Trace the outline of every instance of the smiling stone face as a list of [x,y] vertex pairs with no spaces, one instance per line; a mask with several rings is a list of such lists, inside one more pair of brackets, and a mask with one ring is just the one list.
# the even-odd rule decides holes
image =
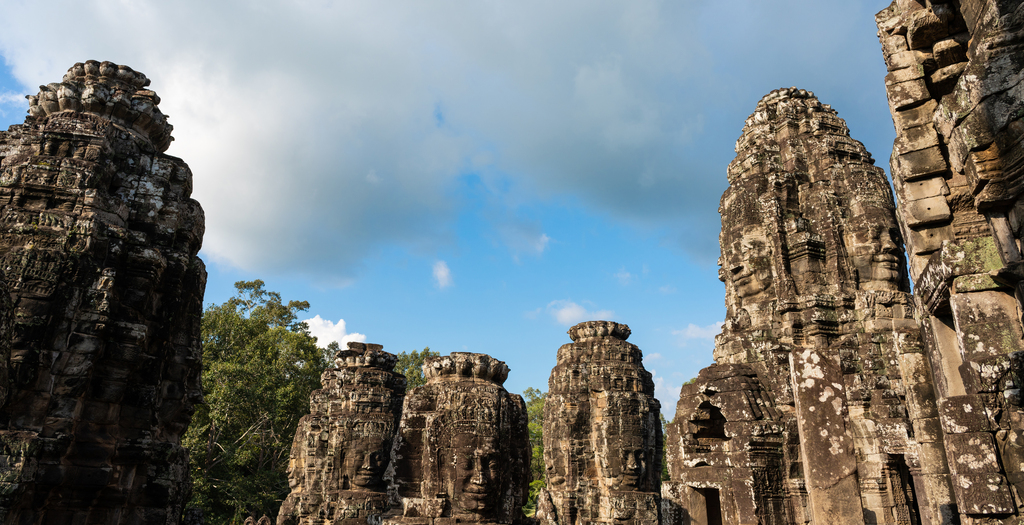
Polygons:
[[756,223],[736,228],[733,233],[733,242],[723,248],[722,278],[731,285],[738,300],[743,304],[765,300],[772,286],[774,279],[771,263],[771,249],[763,226]]
[[523,519],[522,510],[529,492],[530,447],[525,403],[520,396],[508,393],[501,385],[507,376],[508,368],[505,363],[484,354],[456,352],[446,356],[428,358],[423,366],[428,383],[412,390],[403,408],[400,439],[393,455],[402,461],[396,461],[393,480],[402,499],[402,515],[384,523],[408,523],[422,525],[422,518],[451,518],[462,523],[518,523]]
[[897,290],[902,277],[903,261],[900,231],[891,210],[872,206],[860,206],[854,205],[854,214],[851,218],[844,236],[851,263],[856,270],[859,287],[864,290]]
[[448,469],[444,474],[446,485],[452,486],[452,496],[453,512],[457,515],[462,513],[474,515],[483,518],[490,516],[494,510],[500,495],[501,460],[496,437],[469,433],[459,433],[453,437],[448,453],[452,460]]
[[358,439],[344,454],[342,465],[344,479],[348,480],[349,489],[379,490],[383,489],[383,475],[386,468],[388,459],[383,445],[385,444],[381,437],[372,436]]

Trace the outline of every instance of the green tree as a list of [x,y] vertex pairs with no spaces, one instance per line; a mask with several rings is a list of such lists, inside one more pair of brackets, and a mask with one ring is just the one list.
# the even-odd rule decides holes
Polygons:
[[299,419],[309,411],[309,394],[320,387],[320,376],[327,365],[326,350],[318,347],[306,324],[298,320],[298,313],[309,309],[308,301],[283,302],[279,293],[266,291],[262,280],[236,282],[237,295],[222,304],[209,306],[203,313],[202,332],[204,368],[202,375],[205,403],[199,407],[182,442],[189,449],[194,490],[190,504],[203,508],[208,523],[240,523],[248,515],[276,515],[281,502],[288,492],[286,473],[290,447]]
[[667,426],[670,422],[665,418],[664,414],[659,414],[660,418],[663,438],[663,447],[661,454],[661,481],[668,481],[670,478],[667,466],[667,439],[664,439],[667,435]]
[[422,371],[422,365],[427,357],[435,357],[439,356],[439,352],[432,352],[428,346],[420,351],[402,352],[398,354],[398,360],[395,369],[396,372],[402,373],[406,377],[408,384],[407,388],[408,390],[425,384],[426,380]]
[[545,472],[543,454],[543,420],[544,404],[547,393],[531,387],[522,392],[526,402],[528,418],[528,427],[532,452],[531,471],[533,480],[540,480],[544,479]]
[[545,479],[545,471],[543,453],[543,427],[544,405],[547,393],[531,387],[523,392],[526,404],[528,419],[528,427],[532,452],[531,468],[532,478],[528,501],[523,511],[532,517],[536,509],[536,501],[540,490],[546,486]]

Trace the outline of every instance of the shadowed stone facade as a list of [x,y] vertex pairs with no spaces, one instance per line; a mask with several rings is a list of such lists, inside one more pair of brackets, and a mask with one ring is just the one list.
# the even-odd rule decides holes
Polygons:
[[674,422],[669,425],[666,447],[670,481],[662,484],[666,522],[710,524],[729,523],[904,523],[918,519],[919,498],[914,488],[932,473],[919,459],[926,454],[942,456],[942,448],[914,441],[914,423],[935,415],[919,406],[930,399],[930,384],[919,385],[922,348],[907,279],[900,232],[888,183],[862,144],[850,138],[845,122],[807,91],[790,88],[766,94],[748,119],[728,170],[729,186],[722,198],[721,277],[726,287],[727,319],[714,347],[716,364],[702,371],[694,383],[683,387]]
[[323,389],[313,392],[310,398],[310,413],[300,420],[291,451],[288,470],[291,493],[282,505],[277,521],[281,525],[303,525],[329,523],[357,525],[376,520],[388,509],[387,488],[384,478],[398,426],[406,387],[406,378],[393,370],[398,358],[394,355],[383,351],[381,345],[350,342],[347,349],[338,351],[335,361],[337,367],[326,370],[322,377]]
[[5,465],[0,487],[0,523],[177,523],[190,489],[186,452],[178,442],[200,400],[200,322],[206,273],[198,253],[204,229],[204,215],[198,203],[190,198],[193,176],[184,161],[164,154],[171,140],[171,130],[145,75],[114,63],[93,61],[73,65],[61,82],[42,86],[38,96],[31,96],[27,121],[0,133],[0,257],[14,312],[13,335],[0,379],[6,399],[0,410],[0,464]]
[[485,354],[454,352],[447,356],[427,358],[423,366],[426,384],[411,390],[405,398],[398,439],[392,456],[393,472],[389,472],[394,509],[385,517],[384,523],[427,525],[435,523],[521,523],[524,519],[522,508],[528,496],[531,458],[525,403],[519,395],[508,393],[502,386],[510,370],[504,363]]
[[659,521],[662,437],[660,419],[660,404],[654,397],[654,386],[651,374],[642,366],[642,353],[638,347],[626,341],[630,334],[629,326],[607,321],[591,321],[578,324],[568,331],[573,342],[559,347],[556,365],[552,371],[544,409],[544,447],[547,487],[539,496],[537,517],[543,524],[578,525],[592,523],[654,524]]

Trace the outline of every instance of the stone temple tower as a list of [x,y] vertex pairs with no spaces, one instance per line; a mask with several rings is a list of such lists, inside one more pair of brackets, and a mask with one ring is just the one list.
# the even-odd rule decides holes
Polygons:
[[736,145],[737,158],[728,167],[729,187],[723,195],[720,276],[726,287],[727,318],[715,346],[715,364],[701,372],[695,383],[682,388],[675,419],[669,426],[666,446],[671,480],[663,485],[665,517],[668,522],[718,523],[911,523],[923,512],[936,517],[940,508],[921,493],[931,476],[944,474],[940,465],[920,460],[942,454],[941,444],[918,442],[915,425],[933,416],[932,393],[908,284],[902,239],[888,182],[863,145],[850,137],[845,122],[810,92],[793,88],[774,91],[759,101]]
[[561,346],[558,351],[557,363],[552,371],[544,411],[544,452],[548,486],[539,496],[537,517],[545,524],[576,525],[611,522],[636,525],[657,523],[659,519],[662,437],[660,419],[660,403],[654,397],[654,385],[651,374],[643,368],[641,349],[626,341],[631,332],[627,325],[606,321],[590,321],[575,325],[568,331],[573,342]]
[[455,523],[520,523],[524,521],[522,509],[528,496],[531,458],[525,403],[519,395],[508,393],[502,386],[510,370],[505,363],[485,354],[454,352],[447,356],[426,358],[423,368],[427,383],[409,392],[404,402],[398,440],[392,455],[393,471],[385,475],[391,485],[394,506],[384,519],[384,525],[439,525]]
[[948,475],[934,478],[932,486],[942,490],[947,513],[944,523],[993,523],[1019,521],[1024,514],[1024,360],[1024,325],[1021,321],[1024,282],[1024,98],[1024,3],[1018,0],[896,0],[875,16],[887,73],[884,80],[896,137],[890,169],[899,207],[899,221],[906,237],[916,300],[938,405],[926,434],[947,450],[934,460],[948,464]]
[[187,456],[179,441],[202,395],[199,382],[201,367],[200,324],[206,273],[198,254],[204,230],[204,213],[192,195],[192,173],[182,160],[165,154],[172,131],[145,74],[108,62],[76,63],[59,82],[44,86],[32,97],[26,122],[0,133],[0,258],[16,313],[9,360],[4,358],[6,401],[0,408],[0,465],[4,465],[0,494],[0,523],[176,523],[189,490]]
[[388,508],[387,489],[384,477],[397,431],[406,387],[406,378],[393,370],[398,357],[385,351],[381,345],[349,341],[347,349],[337,351],[336,367],[327,369],[322,376],[323,389],[312,392],[310,399],[311,413],[300,420],[290,453],[288,473],[291,492],[282,505],[277,522],[281,525],[307,525],[327,522],[338,525],[361,525],[379,518]]

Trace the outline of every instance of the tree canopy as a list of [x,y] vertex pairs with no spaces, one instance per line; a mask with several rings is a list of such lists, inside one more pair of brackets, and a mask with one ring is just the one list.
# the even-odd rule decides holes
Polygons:
[[288,492],[286,472],[290,447],[299,419],[309,412],[309,394],[320,387],[320,377],[327,365],[326,350],[319,347],[304,322],[298,321],[298,313],[310,308],[307,301],[283,302],[279,293],[266,291],[262,280],[235,282],[236,295],[223,304],[208,306],[202,317],[203,369],[202,379],[205,401],[198,409],[183,439],[184,446],[189,449],[194,489],[191,504],[203,509],[208,523],[239,523],[248,515],[276,515],[281,502]]
[[547,393],[531,387],[525,390],[523,394],[526,404],[528,419],[528,429],[532,451],[531,468],[532,477],[528,501],[523,510],[531,517],[536,509],[536,501],[540,490],[546,486],[545,477],[545,469],[543,453],[543,419],[544,405]]
[[419,386],[425,384],[426,380],[422,371],[422,365],[427,357],[438,357],[439,353],[430,350],[429,345],[420,351],[402,352],[397,354],[398,360],[394,371],[404,374],[407,380],[407,391]]

